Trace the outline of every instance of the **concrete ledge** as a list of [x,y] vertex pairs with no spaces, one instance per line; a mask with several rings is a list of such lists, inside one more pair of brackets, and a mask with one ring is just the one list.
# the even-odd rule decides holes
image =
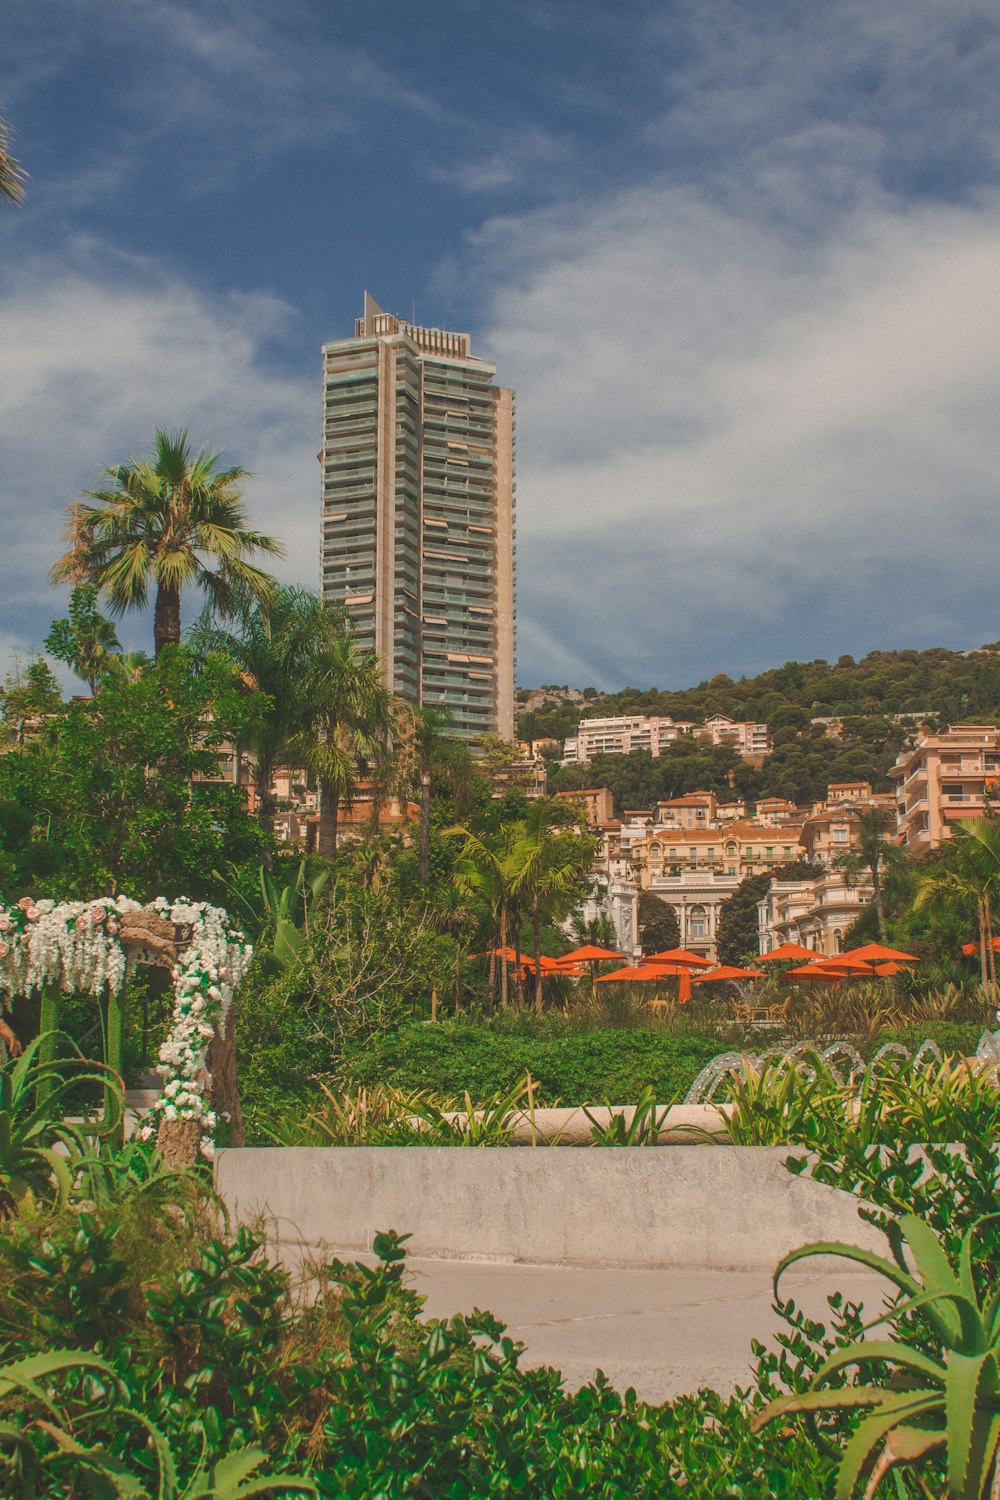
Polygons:
[[412,1236],[408,1247],[415,1256],[568,1265],[768,1270],[790,1249],[812,1240],[836,1239],[884,1250],[883,1238],[858,1217],[856,1200],[846,1193],[790,1174],[784,1166],[789,1149],[675,1146],[670,1149],[608,1148],[575,1151],[445,1148],[281,1148],[220,1150],[216,1160],[216,1185],[235,1223],[249,1223],[264,1215],[271,1221],[273,1246],[297,1259],[305,1252],[366,1252],[377,1231],[393,1229]]
[[[631,1127],[637,1107],[633,1105],[598,1106],[540,1107],[532,1111],[512,1111],[506,1118],[510,1146],[560,1146],[593,1147],[593,1127],[603,1128],[612,1124],[614,1117],[622,1117],[626,1128]],[[677,1145],[716,1144],[727,1139],[726,1125],[732,1105],[708,1105],[656,1106],[656,1119],[660,1124],[656,1145]],[[445,1111],[446,1118],[456,1125],[464,1127],[468,1119],[466,1111]],[[410,1121],[418,1131],[424,1123],[415,1115]],[[473,1112],[478,1118],[483,1112]]]

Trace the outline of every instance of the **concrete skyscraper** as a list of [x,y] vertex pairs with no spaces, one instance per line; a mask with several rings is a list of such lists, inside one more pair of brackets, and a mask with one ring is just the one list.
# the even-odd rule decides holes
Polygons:
[[345,606],[361,646],[375,651],[383,663],[386,685],[409,702],[448,708],[455,732],[468,739],[491,733],[513,738],[514,616],[514,395],[495,383],[496,367],[472,356],[470,335],[421,327],[388,314],[366,293],[354,337],[324,344],[322,587],[324,600]]

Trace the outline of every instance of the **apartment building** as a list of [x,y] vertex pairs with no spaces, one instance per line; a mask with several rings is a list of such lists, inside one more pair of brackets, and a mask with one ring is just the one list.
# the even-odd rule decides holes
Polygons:
[[846,932],[871,900],[872,888],[865,880],[848,881],[842,870],[827,868],[817,877],[801,880],[774,879],[763,899],[758,903],[759,951],[764,955],[788,941],[816,950],[817,955],[832,957],[844,951]]
[[744,759],[762,759],[772,753],[773,745],[767,724],[733,720],[723,714],[715,714],[708,717],[696,732],[701,737],[708,738],[713,745],[730,744]]
[[322,598],[347,609],[360,646],[378,653],[387,687],[409,702],[447,707],[457,735],[471,740],[489,734],[514,739],[515,576],[514,571],[514,392],[496,385],[496,367],[472,355],[470,335],[419,326],[386,313],[367,293],[353,336],[323,346],[324,404],[322,539]]
[[991,802],[1000,795],[1000,730],[991,725],[960,725],[921,735],[911,748],[902,752],[889,773],[896,783],[896,822],[898,841],[910,847],[935,847],[952,836],[953,825],[961,819],[983,816]]
[[694,726],[688,721],[675,722],[671,717],[639,715],[628,715],[580,720],[576,735],[565,740],[563,746],[563,764],[588,764],[595,755],[624,755],[636,750],[645,750],[655,757],[660,755],[664,747],[689,733]]

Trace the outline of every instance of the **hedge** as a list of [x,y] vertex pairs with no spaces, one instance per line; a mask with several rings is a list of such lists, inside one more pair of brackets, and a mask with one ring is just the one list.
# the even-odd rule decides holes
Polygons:
[[476,1102],[510,1090],[529,1072],[540,1088],[540,1100],[567,1105],[634,1102],[649,1084],[661,1104],[684,1096],[699,1071],[723,1049],[717,1039],[665,1035],[646,1029],[606,1029],[540,1038],[461,1023],[444,1022],[433,1025],[413,1023],[380,1037],[346,1060],[346,1072],[353,1087],[370,1087],[380,1083],[413,1090],[425,1090],[444,1098],[459,1098],[466,1090]]

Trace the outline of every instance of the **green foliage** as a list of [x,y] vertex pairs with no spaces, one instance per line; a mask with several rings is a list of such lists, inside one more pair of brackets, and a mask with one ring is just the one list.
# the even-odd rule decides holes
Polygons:
[[57,681],[44,659],[34,659],[24,669],[19,665],[8,675],[0,690],[0,749],[5,748],[5,742],[22,747],[28,739],[44,734],[51,718],[59,713],[62,707],[62,695]]
[[[260,858],[261,832],[247,812],[244,791],[218,781],[218,753],[263,706],[244,693],[236,669],[218,656],[198,665],[185,648],[165,648],[156,666],[134,677],[109,677],[96,699],[75,702],[59,717],[55,742],[49,751],[30,745],[0,757],[0,803],[15,802],[31,816],[31,837],[26,843],[23,830],[0,824],[0,863],[9,871],[8,898],[31,882],[33,894],[61,899],[88,896],[99,890],[121,890],[142,900],[167,890],[204,898],[217,892],[210,872],[227,858],[237,861]],[[49,875],[39,875],[35,845],[49,845],[56,853]]]
[[[18,1058],[8,1058],[0,1067],[0,1218],[9,1215],[26,1195],[62,1203],[69,1199],[75,1177],[91,1156],[93,1138],[112,1128],[114,1118],[120,1117],[123,1101],[117,1076],[101,1064],[89,1062],[77,1053],[68,1061],[57,1062],[45,1053],[55,1048],[56,1034],[46,1033],[34,1039]],[[109,1089],[115,1109],[114,1116],[102,1125],[90,1121],[78,1126],[64,1120],[69,1094],[87,1083]]]
[[509,1092],[529,1072],[539,1090],[539,1099],[570,1105],[604,1102],[629,1103],[639,1098],[648,1086],[660,1102],[684,1093],[702,1067],[719,1052],[718,1042],[704,1038],[675,1037],[649,1030],[594,1031],[545,1037],[528,1030],[517,1032],[458,1021],[429,1026],[408,1025],[391,1034],[376,1037],[363,1049],[352,1050],[345,1059],[345,1071],[357,1087],[370,1087],[380,1082],[400,1088],[425,1088],[440,1098],[460,1098],[466,1090],[475,1100]]
[[[947,1500],[986,1500],[1000,1449],[1000,1291],[987,1296],[977,1287],[973,1267],[973,1241],[983,1221],[968,1228],[954,1265],[927,1224],[909,1213],[887,1228],[892,1260],[838,1242],[816,1242],[792,1252],[777,1266],[775,1288],[786,1268],[812,1255],[835,1255],[884,1275],[902,1296],[877,1323],[887,1322],[898,1330],[896,1340],[863,1340],[840,1350],[824,1361],[807,1391],[776,1399],[756,1419],[759,1426],[790,1413],[856,1410],[864,1414],[842,1455],[837,1477],[836,1500],[850,1500],[864,1476],[873,1480],[900,1464],[914,1464],[936,1450],[943,1450]],[[849,1366],[895,1370],[895,1378],[833,1390],[824,1388],[831,1375]],[[930,1354],[913,1338],[904,1315],[919,1307],[942,1354]]]
[[670,1106],[658,1110],[656,1094],[648,1085],[639,1097],[629,1119],[623,1112],[613,1112],[610,1120],[606,1123],[598,1120],[585,1108],[584,1112],[591,1124],[591,1135],[594,1145],[611,1147],[656,1146]]
[[638,925],[643,955],[656,953],[679,947],[681,939],[679,923],[673,907],[648,890],[641,890],[638,900]]
[[960,1141],[970,1137],[1000,1141],[1000,1097],[995,1070],[970,1066],[964,1059],[913,1069],[891,1055],[868,1067],[861,1078],[842,1082],[829,1064],[815,1052],[804,1051],[791,1058],[771,1055],[758,1068],[745,1058],[731,1077],[728,1096],[732,1109],[728,1132],[734,1144],[764,1146],[791,1144],[832,1150],[849,1138],[853,1146]]
[[73,589],[70,596],[68,618],[54,620],[44,643],[51,655],[67,664],[85,682],[92,692],[109,668],[112,655],[122,651],[112,621],[100,614],[98,607],[99,590],[94,584],[83,584]]

